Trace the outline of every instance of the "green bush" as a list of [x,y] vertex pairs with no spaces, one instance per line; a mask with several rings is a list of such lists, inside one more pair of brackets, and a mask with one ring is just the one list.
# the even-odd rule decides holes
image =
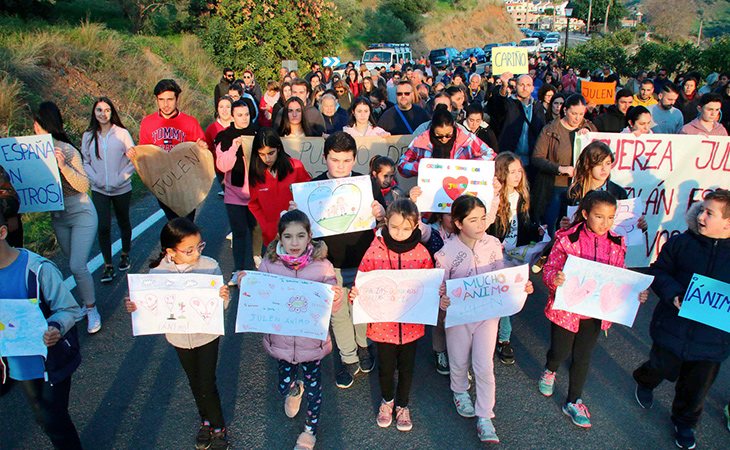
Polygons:
[[381,41],[388,42],[402,42],[408,33],[408,30],[404,22],[391,11],[380,6],[375,12],[371,9],[366,10],[364,14],[364,21],[366,24],[362,34],[364,42],[377,42]]
[[712,40],[709,46],[703,51],[699,57],[699,67],[706,73],[727,71],[730,67],[730,36],[723,36],[723,37]]
[[[568,51],[567,57],[568,62],[571,66],[592,71],[598,68],[604,64],[608,64],[614,71],[620,75],[628,75],[632,73],[633,69],[630,63],[628,55],[621,42],[612,35],[599,38],[594,38]],[[626,37],[619,37],[620,40]]]

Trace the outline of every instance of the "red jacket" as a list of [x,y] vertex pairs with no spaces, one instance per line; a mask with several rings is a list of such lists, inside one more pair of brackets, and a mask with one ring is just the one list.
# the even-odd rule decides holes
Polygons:
[[[216,147],[214,141],[217,135],[227,127],[220,124],[220,122],[216,119],[207,127],[204,134],[206,143],[213,156],[215,162],[217,158],[216,151]],[[214,163],[214,166],[216,173],[223,173],[218,170]]]
[[[389,250],[386,246],[379,230],[369,248],[363,257],[358,269],[361,273],[376,270],[421,269],[430,269],[434,267],[430,255],[424,246],[420,243],[411,251],[399,254]],[[421,338],[425,333],[425,327],[421,324],[413,324],[389,322],[385,323],[369,323],[367,327],[367,337],[376,342],[396,344],[406,344]]]
[[140,124],[139,138],[138,143],[141,145],[152,144],[160,147],[164,150],[169,152],[174,146],[183,142],[195,142],[199,139],[205,140],[205,135],[199,123],[195,118],[184,113],[180,112],[173,118],[165,119],[157,112],[143,118]]
[[262,231],[263,245],[268,245],[276,236],[281,211],[286,211],[289,207],[289,203],[293,198],[291,191],[291,184],[310,181],[311,177],[299,159],[290,158],[294,170],[284,180],[280,181],[267,170],[265,174],[265,183],[252,186],[249,182],[250,198],[248,207],[260,225]]

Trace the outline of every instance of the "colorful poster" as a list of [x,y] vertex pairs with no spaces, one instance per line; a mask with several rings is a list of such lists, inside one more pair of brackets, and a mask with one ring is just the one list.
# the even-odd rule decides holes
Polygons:
[[[612,231],[619,235],[624,236],[627,246],[633,246],[642,245],[644,241],[644,233],[638,226],[638,221],[644,208],[641,198],[630,198],[632,199],[620,200],[617,201],[617,208]],[[567,206],[567,217],[573,222],[574,216],[578,209],[578,206]]]
[[626,262],[628,267],[643,267],[655,260],[664,244],[670,237],[683,232],[687,229],[685,213],[692,204],[703,200],[704,196],[718,188],[728,188],[730,184],[730,137],[715,136],[646,134],[638,137],[632,134],[610,133],[589,133],[582,136],[578,135],[574,148],[576,161],[581,150],[592,141],[599,140],[609,145],[615,154],[615,160],[611,173],[611,180],[627,190],[630,198],[642,199],[643,210],[636,211],[645,216],[648,227],[641,245],[629,247]]
[[638,297],[641,292],[649,288],[654,277],[629,270],[577,257],[569,254],[562,271],[566,277],[565,283],[556,290],[553,308],[625,325],[631,327],[634,321],[640,305]]
[[0,164],[8,174],[10,182],[20,197],[20,213],[58,211],[64,210],[64,203],[60,175],[54,151],[54,145],[50,134],[31,136],[0,138]]
[[492,71],[493,75],[498,76],[505,72],[509,72],[516,75],[529,73],[529,62],[528,49],[524,47],[511,47],[493,47],[491,50],[491,55]]
[[38,299],[0,299],[0,356],[4,357],[23,356],[47,356],[47,348],[42,337],[49,327],[38,304]]
[[328,332],[334,295],[332,285],[260,272],[247,271],[241,283],[236,323],[236,333],[250,332],[303,337],[326,340]]
[[422,193],[417,200],[417,205],[420,212],[433,212],[450,213],[453,201],[461,195],[473,195],[482,200],[488,209],[491,203],[494,192],[493,183],[495,166],[493,161],[479,160],[452,160],[424,158],[419,162],[418,185],[422,189]]
[[353,303],[353,323],[358,324],[363,323],[394,322],[433,325],[437,322],[440,298],[438,292],[443,279],[444,269],[408,269],[406,270],[378,270],[367,272],[358,272],[355,284],[358,290],[358,294]]
[[611,105],[615,103],[616,82],[602,82],[580,81],[581,93],[585,98],[588,104],[599,105]]
[[182,274],[172,273],[168,274],[128,274],[129,299],[136,304],[137,310],[131,314],[133,332],[134,336],[171,333],[188,334],[202,333],[220,335],[224,335],[224,302],[218,293],[224,284],[222,276],[186,273]]
[[702,275],[694,274],[683,299],[679,313],[679,316],[705,324],[724,331],[730,333],[730,299],[728,296],[730,293],[730,284],[713,279]]
[[445,328],[491,319],[514,315],[522,310],[528,295],[525,291],[525,287],[529,279],[529,269],[527,263],[519,266],[507,268],[470,277],[450,280],[446,280],[446,290],[451,304],[446,310]]
[[293,198],[297,205],[311,220],[313,238],[342,234],[372,229],[375,227],[376,221],[372,213],[372,205],[373,200],[372,183],[368,175],[292,184]]

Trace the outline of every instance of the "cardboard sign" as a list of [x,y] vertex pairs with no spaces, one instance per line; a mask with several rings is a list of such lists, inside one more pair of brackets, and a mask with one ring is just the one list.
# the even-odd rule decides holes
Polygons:
[[495,167],[494,161],[476,160],[452,160],[425,158],[419,162],[418,185],[422,190],[422,194],[418,198],[416,203],[420,212],[429,212],[450,213],[453,201],[461,195],[470,195],[478,197],[485,205],[488,210],[494,193],[493,182]]
[[512,267],[465,278],[446,280],[446,289],[451,303],[446,312],[445,323],[446,328],[485,320],[510,316],[515,314],[522,310],[528,295],[525,291],[525,287],[529,279],[529,269],[527,263],[516,267]]
[[588,104],[601,105],[611,105],[615,103],[616,83],[614,82],[600,82],[580,81],[581,93],[585,98]]
[[48,328],[48,324],[38,304],[38,299],[0,299],[0,356],[4,357],[21,356],[47,356],[47,348],[42,337]]
[[134,147],[138,156],[132,161],[137,172],[145,185],[159,200],[180,216],[185,216],[195,209],[206,197],[210,190],[215,175],[213,157],[209,150],[202,150],[193,142],[185,142],[174,147],[171,151],[167,152],[154,145],[142,145]]
[[436,325],[440,300],[438,291],[444,277],[444,269],[405,269],[403,270],[376,270],[368,272],[358,272],[356,279],[358,294],[353,303],[353,324],[365,323],[394,322],[419,324]]
[[528,49],[524,47],[493,47],[491,50],[492,54],[491,58],[492,68],[492,72],[495,76],[500,75],[505,72],[509,72],[516,75],[529,73],[529,62]]
[[20,202],[19,213],[58,211],[64,210],[64,203],[60,175],[54,151],[54,145],[50,134],[5,138],[0,139],[0,164],[8,174],[11,184],[18,194]]
[[679,313],[679,316],[705,324],[724,331],[730,333],[730,298],[727,296],[730,292],[730,284],[713,279],[702,275],[694,274],[683,299]]
[[290,336],[307,337],[326,341],[328,332],[334,295],[331,285],[295,278],[281,276],[263,272],[247,271],[241,282],[236,323],[236,332],[254,332]]
[[635,319],[640,304],[638,300],[639,293],[647,289],[651,284],[654,277],[614,266],[577,257],[569,254],[563,269],[566,280],[556,291],[553,309],[566,311],[594,318],[622,324],[631,327]]

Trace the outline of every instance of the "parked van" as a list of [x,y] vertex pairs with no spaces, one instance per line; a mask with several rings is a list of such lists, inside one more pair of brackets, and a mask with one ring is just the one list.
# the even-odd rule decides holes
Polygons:
[[392,64],[399,63],[401,59],[407,62],[411,61],[412,56],[410,44],[386,43],[379,43],[377,44],[371,44],[363,54],[361,61],[369,70],[383,66],[388,67]]
[[438,69],[444,69],[451,66],[456,66],[461,64],[462,60],[460,53],[454,47],[446,47],[448,48],[443,48],[431,50],[429,54],[429,59],[432,65]]

